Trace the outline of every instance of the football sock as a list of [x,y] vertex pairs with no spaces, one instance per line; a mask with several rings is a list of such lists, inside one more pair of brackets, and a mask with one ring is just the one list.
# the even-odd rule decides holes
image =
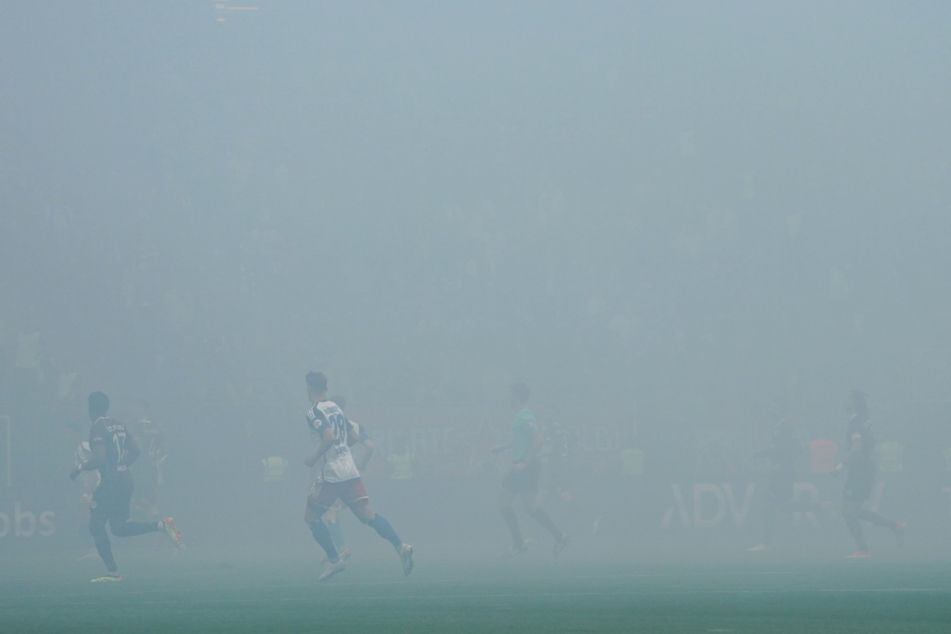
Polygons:
[[111,548],[111,543],[105,529],[105,520],[99,520],[94,516],[90,522],[89,528],[94,538],[96,548],[99,555],[108,570],[111,574],[118,574],[117,567]]
[[122,537],[136,536],[151,532],[156,532],[164,530],[164,525],[160,528],[157,522],[140,522],[126,521],[118,524],[112,524],[111,529],[114,535]]
[[849,513],[845,518],[848,527],[852,535],[858,546],[860,551],[867,551],[869,550],[860,524],[857,515]]
[[382,537],[388,541],[399,551],[402,546],[402,542],[389,522],[382,515],[376,514],[366,523],[371,527]]
[[520,530],[517,518],[514,511],[510,505],[500,510],[512,535],[514,544],[518,547],[522,547],[524,543]]
[[546,512],[542,508],[537,508],[528,514],[547,530],[550,532],[557,542],[561,542],[563,540],[564,536],[558,528],[554,524]]
[[874,511],[867,509],[862,509],[856,514],[859,519],[865,520],[875,525],[889,528],[893,530],[895,529],[896,523],[883,517]]
[[314,538],[320,546],[324,549],[329,561],[336,563],[340,559],[335,547],[328,528],[320,519],[309,524],[312,533]]

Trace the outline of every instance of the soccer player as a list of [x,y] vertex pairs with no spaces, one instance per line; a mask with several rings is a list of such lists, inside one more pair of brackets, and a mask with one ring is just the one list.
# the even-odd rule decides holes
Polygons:
[[796,475],[795,462],[801,452],[801,446],[791,423],[788,419],[785,401],[779,398],[773,398],[775,424],[771,433],[770,447],[757,455],[769,457],[771,471],[765,512],[763,542],[747,550],[754,552],[764,551],[768,549],[775,531],[777,516],[781,510],[801,511],[812,510],[812,505],[795,506],[793,502],[795,477]]
[[[352,447],[358,444],[362,445],[364,449],[362,457],[357,465],[358,471],[364,473],[371,458],[375,451],[375,445],[366,429],[364,425],[359,424],[348,418],[355,433],[350,435],[348,444]],[[341,411],[345,412],[346,408],[346,400],[341,396],[336,396],[329,399],[337,404]]]
[[863,506],[871,495],[876,474],[874,458],[875,439],[871,429],[866,393],[853,389],[846,399],[846,411],[850,416],[846,438],[850,449],[845,462],[848,471],[843,494],[843,516],[859,549],[848,558],[867,558],[871,556],[859,519],[891,529],[895,535],[898,548],[903,545],[905,522],[896,522],[886,519],[877,513]]
[[[327,525],[336,548],[340,557],[347,560],[350,556],[352,551],[346,546],[346,541],[339,524],[338,515],[343,508],[343,502],[339,499],[327,510],[322,519]],[[375,446],[364,426],[351,421],[350,422],[353,427],[348,437],[348,443],[350,447],[360,444],[364,447],[363,457],[357,468],[361,473],[365,472],[366,467],[375,450]],[[341,396],[336,396],[328,399],[337,404],[343,413],[346,408],[346,400]],[[319,476],[317,464],[312,469],[312,475],[315,480]],[[315,434],[314,439],[316,448],[320,442],[319,438]]]
[[158,489],[164,482],[163,465],[167,457],[163,429],[149,418],[149,404],[143,399],[139,399],[133,409],[133,415],[138,420],[137,425],[146,446],[145,451],[148,460],[140,463],[141,471],[136,473],[142,476],[142,482],[137,498],[137,506],[145,511],[148,517],[153,518],[159,516],[158,503]]
[[500,510],[513,538],[513,545],[508,555],[512,556],[525,552],[527,545],[521,534],[517,517],[512,506],[516,497],[521,497],[524,508],[528,514],[552,534],[555,540],[553,554],[557,555],[564,550],[568,542],[568,536],[562,533],[554,524],[549,516],[538,504],[538,488],[540,472],[539,451],[543,444],[543,438],[538,428],[534,415],[528,406],[530,395],[530,388],[524,383],[516,383],[511,388],[511,405],[517,412],[512,430],[513,438],[511,443],[493,448],[494,453],[511,448],[513,464],[511,470],[503,482],[499,502]]
[[324,549],[327,559],[326,568],[319,578],[325,581],[345,569],[346,560],[338,554],[327,525],[321,519],[338,498],[343,500],[360,521],[374,529],[379,535],[391,543],[400,557],[404,575],[408,576],[413,570],[413,548],[401,540],[389,522],[370,507],[366,490],[350,451],[349,440],[352,433],[356,439],[356,430],[336,404],[326,399],[327,377],[319,372],[309,372],[306,376],[307,394],[313,406],[305,416],[312,435],[319,443],[315,452],[304,461],[309,468],[319,464],[319,475],[314,481],[309,494],[304,518],[318,544]]
[[121,422],[107,416],[110,404],[108,396],[100,391],[88,396],[88,413],[93,424],[90,431],[89,447],[93,456],[72,470],[70,476],[74,481],[82,472],[98,471],[101,480],[92,497],[89,526],[98,552],[107,569],[107,575],[93,579],[93,582],[122,581],[112,552],[111,545],[105,526],[109,523],[112,534],[120,537],[141,535],[150,532],[165,532],[177,547],[182,548],[181,537],[171,517],[155,522],[135,522],[129,521],[133,482],[129,467],[141,453],[141,448],[137,440]]
[[[82,485],[83,489],[78,505],[77,528],[88,530],[93,494],[100,482],[99,472],[95,471],[87,471],[81,473],[78,479]],[[93,457],[88,441],[81,439],[83,435],[82,426],[78,423],[72,423],[68,428],[70,439],[70,445],[75,448],[74,454],[74,467],[78,467]],[[79,558],[80,561],[98,557],[97,551],[93,548]]]

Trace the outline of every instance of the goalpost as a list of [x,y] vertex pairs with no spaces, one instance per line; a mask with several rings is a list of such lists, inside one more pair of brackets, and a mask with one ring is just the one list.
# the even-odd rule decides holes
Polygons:
[[4,422],[4,435],[5,457],[5,470],[6,488],[12,488],[12,458],[11,435],[11,420],[9,415],[0,415],[0,422]]

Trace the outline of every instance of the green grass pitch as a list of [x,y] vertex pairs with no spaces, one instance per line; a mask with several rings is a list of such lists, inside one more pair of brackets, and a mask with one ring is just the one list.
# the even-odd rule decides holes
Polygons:
[[120,551],[125,581],[112,584],[89,584],[103,569],[98,561],[76,562],[75,556],[62,553],[5,553],[0,582],[0,632],[274,632],[295,631],[362,632],[767,632],[783,633],[862,632],[951,632],[951,565],[833,561],[825,564],[656,564],[586,562],[582,557],[550,559],[430,561],[419,551],[415,574],[404,580],[395,557],[353,557],[347,570],[328,583],[316,582],[320,569],[314,552],[298,558],[288,556],[231,558],[187,552],[173,559],[168,552]]

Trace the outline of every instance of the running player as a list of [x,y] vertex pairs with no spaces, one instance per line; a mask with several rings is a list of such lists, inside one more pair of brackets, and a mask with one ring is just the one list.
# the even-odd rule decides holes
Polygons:
[[499,507],[513,538],[513,545],[508,555],[512,556],[525,552],[527,545],[521,534],[517,517],[512,506],[516,497],[521,497],[524,508],[528,514],[552,534],[555,540],[553,554],[557,555],[564,550],[568,542],[568,536],[562,533],[554,524],[549,516],[538,504],[538,488],[540,472],[539,451],[543,444],[543,438],[538,428],[534,415],[527,405],[530,397],[530,389],[525,383],[517,383],[511,387],[511,405],[517,412],[513,426],[513,439],[511,443],[492,448],[495,453],[511,448],[513,464],[511,470],[503,482],[499,502]]
[[137,497],[137,507],[145,512],[146,516],[150,518],[158,517],[158,489],[164,482],[163,466],[167,456],[164,433],[161,427],[149,418],[149,404],[143,399],[139,399],[133,409],[133,415],[138,420],[137,425],[144,442],[147,460],[138,462],[137,480],[141,475],[141,483]]
[[859,549],[848,558],[867,558],[871,556],[859,519],[873,524],[889,528],[893,531],[898,547],[903,545],[905,523],[888,520],[877,513],[863,506],[872,493],[876,472],[874,457],[875,439],[871,429],[866,393],[853,389],[846,399],[846,410],[850,417],[847,432],[847,446],[851,447],[844,464],[848,471],[843,494],[843,516]]
[[309,494],[304,518],[317,542],[325,551],[327,558],[326,567],[319,580],[327,580],[344,569],[346,560],[338,554],[327,526],[321,519],[339,497],[361,521],[371,527],[382,537],[391,543],[400,557],[404,575],[409,575],[413,568],[413,547],[402,542],[389,522],[370,507],[366,490],[350,451],[349,440],[352,433],[356,439],[356,430],[336,404],[326,399],[327,377],[319,372],[309,372],[306,376],[307,393],[312,405],[305,418],[311,433],[319,438],[320,443],[315,452],[304,461],[309,468],[319,464],[319,475],[314,481]]
[[97,550],[107,569],[107,575],[91,580],[95,582],[122,581],[112,552],[111,545],[105,526],[108,521],[112,533],[119,537],[140,535],[150,532],[165,532],[177,547],[182,548],[181,537],[171,517],[155,522],[137,522],[129,521],[133,482],[129,467],[141,453],[141,448],[137,440],[121,422],[107,416],[110,404],[108,396],[100,391],[88,396],[88,412],[92,424],[89,443],[92,457],[73,469],[70,476],[74,481],[83,472],[98,471],[101,481],[92,496],[89,527],[94,539]]
[[795,463],[802,449],[791,422],[787,419],[787,408],[784,400],[778,397],[773,399],[775,425],[771,433],[770,447],[757,455],[769,457],[771,471],[765,511],[763,541],[748,550],[752,552],[766,551],[770,545],[775,530],[778,513],[782,510],[812,510],[811,506],[795,507],[793,502],[795,478],[796,474]]
[[[352,551],[348,548],[338,520],[338,514],[343,508],[342,500],[338,499],[327,511],[323,516],[323,520],[327,525],[336,548],[340,557],[347,560],[350,556]],[[375,449],[375,446],[364,426],[350,421],[353,428],[348,438],[348,444],[352,447],[357,444],[361,444],[364,448],[363,457],[358,466],[358,471],[363,473]],[[329,399],[336,403],[343,413],[346,409],[346,402],[343,396],[336,396]],[[312,433],[315,449],[320,445],[320,439],[318,434]],[[312,476],[315,480],[320,473],[317,464],[312,469]]]
[[[100,477],[98,471],[87,471],[81,473],[78,478],[84,489],[78,504],[77,527],[88,531],[93,494],[100,482]],[[81,440],[84,433],[82,426],[78,423],[71,423],[68,428],[70,437],[70,445],[75,448],[74,455],[74,467],[78,467],[93,457],[88,440]],[[91,548],[88,552],[79,557],[79,562],[88,559],[99,558],[95,548]]]

